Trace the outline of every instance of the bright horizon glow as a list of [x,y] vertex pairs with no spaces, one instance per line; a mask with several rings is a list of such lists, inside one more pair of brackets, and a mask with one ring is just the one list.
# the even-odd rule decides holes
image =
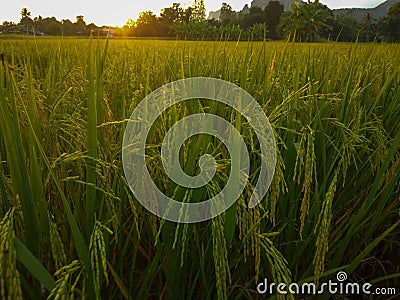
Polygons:
[[[94,23],[99,26],[103,25],[112,26],[123,26],[129,18],[136,20],[141,11],[151,10],[158,16],[162,8],[171,7],[173,2],[180,2],[185,7],[189,6],[195,1],[191,0],[185,0],[181,2],[176,0],[157,0],[153,1],[119,0],[110,1],[98,0],[88,0],[84,1],[72,0],[68,1],[52,0],[36,0],[31,2],[19,0],[13,0],[3,4],[0,13],[0,24],[4,21],[10,21],[19,22],[21,9],[26,6],[30,12],[32,18],[36,17],[40,15],[44,18],[55,16],[58,20],[69,19],[74,23],[77,15],[83,15],[87,24]],[[354,0],[350,2],[347,0],[322,0],[320,1],[332,9],[338,8],[359,7],[367,8],[377,6],[386,0]],[[235,11],[239,11],[243,8],[245,4],[250,4],[252,0],[205,0],[207,12],[218,10],[223,2],[229,3]]]

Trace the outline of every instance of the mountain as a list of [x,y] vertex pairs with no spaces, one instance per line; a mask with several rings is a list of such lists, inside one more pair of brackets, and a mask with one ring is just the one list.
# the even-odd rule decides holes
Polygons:
[[[270,1],[275,1],[273,0],[253,0],[250,7],[249,7],[247,3],[240,12],[241,13],[248,13],[251,7],[260,7],[263,9],[267,6]],[[298,2],[298,0],[274,0],[284,5],[284,10],[289,10],[290,8],[291,3],[296,2]],[[210,11],[208,19],[219,19],[220,15],[220,10],[216,11]]]
[[[267,6],[270,1],[273,1],[271,0],[253,0],[251,4],[251,7],[257,6],[255,7],[260,7],[263,9]],[[281,0],[277,1],[279,2],[283,5],[285,10],[290,10],[290,7],[291,3],[296,2],[298,2],[298,0]]]
[[214,19],[219,20],[220,16],[221,10],[217,10],[219,11],[210,11],[208,18],[210,20]]
[[[377,19],[386,15],[390,7],[394,4],[400,1],[400,0],[388,0],[374,8],[352,8],[334,9],[333,12],[335,15],[344,14],[349,14],[353,16],[358,20],[361,20],[368,12],[372,18]],[[268,4],[271,0],[253,0],[251,3],[251,7],[257,6],[264,9]],[[285,10],[289,10],[292,2],[296,2],[296,0],[278,0],[284,7]],[[220,10],[216,11],[211,11],[209,15],[208,19],[219,19],[220,15]],[[244,13],[248,13],[250,7],[246,4],[241,12]]]
[[369,13],[371,17],[377,20],[381,17],[385,16],[392,5],[393,5],[398,2],[400,2],[400,0],[388,0],[374,8],[351,8],[337,9],[333,10],[334,15],[347,14],[354,16],[357,20],[361,20],[367,13]]

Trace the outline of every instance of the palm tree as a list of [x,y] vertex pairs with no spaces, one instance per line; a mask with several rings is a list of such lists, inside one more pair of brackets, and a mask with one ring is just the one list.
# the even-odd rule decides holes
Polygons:
[[26,18],[29,18],[31,15],[31,11],[30,13],[26,7],[24,8],[22,8],[20,13],[21,17],[21,21],[22,20]]
[[31,18],[30,19],[31,13],[32,12],[29,12],[27,8],[22,8],[20,12],[21,17],[20,24],[22,24],[25,28],[26,26],[26,30],[28,33],[29,27],[31,27],[33,24],[33,22]]
[[291,11],[283,13],[279,27],[282,33],[296,41],[314,42],[327,31],[328,32],[332,30],[332,25],[333,15],[329,8],[319,2],[319,0],[312,2],[309,0],[307,3],[301,4],[295,2],[291,4]]
[[400,40],[400,2],[398,2],[391,6],[386,16],[380,19],[378,25],[380,34],[381,34],[386,37],[387,41],[392,42],[399,42]]
[[376,35],[376,23],[374,19],[370,14],[371,13],[367,13],[363,18],[361,21],[361,36],[364,42],[369,42],[373,41]]
[[294,41],[297,39],[298,32],[301,30],[302,24],[300,14],[300,6],[298,2],[295,2],[291,3],[291,10],[289,11],[284,12],[281,17],[280,22],[278,26],[279,31],[285,36]]
[[265,40],[268,32],[267,25],[264,23],[256,23],[250,28],[251,32],[251,39],[254,40]]

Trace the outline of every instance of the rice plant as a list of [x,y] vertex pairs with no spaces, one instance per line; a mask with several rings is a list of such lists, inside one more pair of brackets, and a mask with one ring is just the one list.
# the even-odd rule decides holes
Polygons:
[[[288,283],[314,282],[318,284],[334,278],[338,271],[345,271],[353,282],[370,282],[377,286],[400,288],[399,227],[400,215],[400,46],[390,44],[308,44],[259,42],[211,42],[73,39],[63,38],[27,38],[16,40],[0,40],[0,52],[5,54],[0,69],[0,298],[99,299],[258,299],[257,284],[267,277],[269,281]],[[256,208],[248,208],[248,201],[259,174],[260,146],[249,123],[233,109],[206,99],[198,99],[167,109],[153,126],[146,145],[146,163],[153,180],[162,192],[181,201],[205,201],[220,191],[229,176],[231,158],[221,142],[213,137],[201,135],[189,139],[181,149],[181,163],[188,174],[198,174],[198,156],[210,153],[216,160],[217,172],[211,183],[198,190],[186,190],[172,182],[163,169],[160,149],[163,138],[171,126],[186,115],[202,112],[214,113],[226,119],[240,131],[250,154],[251,169],[244,192],[228,211],[212,220],[196,224],[179,224],[163,220],[151,214],[136,201],[125,179],[121,159],[123,133],[131,113],[143,98],[157,88],[172,81],[191,77],[210,77],[226,80],[246,90],[259,102],[272,125],[277,143],[277,167],[269,192]],[[290,295],[268,295],[283,300]]]

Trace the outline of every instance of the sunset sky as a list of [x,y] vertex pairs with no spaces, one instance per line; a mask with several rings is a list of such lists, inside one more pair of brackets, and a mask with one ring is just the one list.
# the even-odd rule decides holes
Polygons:
[[[83,15],[87,23],[93,22],[98,25],[122,26],[130,18],[136,19],[139,13],[146,10],[151,10],[158,15],[162,8],[171,6],[173,2],[180,2],[185,6],[190,6],[194,0],[177,1],[179,0],[155,0],[151,1],[121,0],[108,1],[100,0],[84,0],[86,1],[76,0],[63,1],[57,0],[34,0],[30,1],[14,0],[2,4],[0,12],[0,22],[6,21],[13,21],[18,22],[20,17],[19,14],[21,8],[26,7],[31,11],[33,17],[40,15],[43,17],[54,16],[59,20],[68,18],[74,22],[76,15]],[[351,1],[345,0],[321,0],[322,3],[327,4],[330,8],[353,7],[373,7],[385,1],[379,0],[355,0]],[[227,2],[236,10],[241,10],[245,4],[250,4],[252,0],[205,0],[207,12],[220,9],[222,2]]]

